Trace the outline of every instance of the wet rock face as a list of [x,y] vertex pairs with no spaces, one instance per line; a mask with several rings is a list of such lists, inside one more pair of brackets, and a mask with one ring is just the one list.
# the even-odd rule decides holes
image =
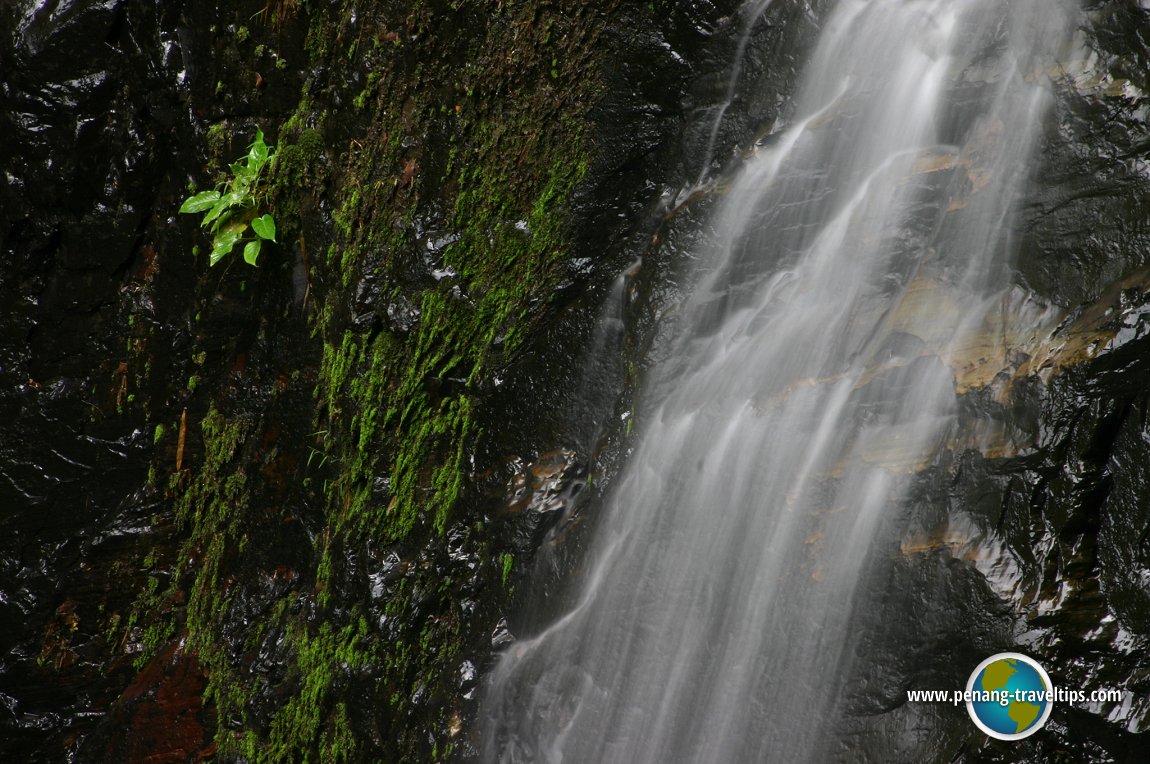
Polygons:
[[[204,676],[195,658],[184,654],[173,645],[143,669],[110,709],[108,728],[122,730],[123,734],[114,735],[101,753],[104,761],[122,761],[134,764],[156,764],[211,760],[215,747],[211,740],[215,722],[210,711],[203,708]],[[98,744],[89,743],[85,751],[95,755],[99,749]]]
[[1145,138],[1147,79],[1145,27],[1147,10],[1135,2],[1099,2],[1086,4],[1084,25],[1090,38],[1090,59],[1067,61],[1062,72],[1051,72],[1065,83],[1042,147],[1034,194],[1024,211],[1025,229],[1018,269],[1025,282],[1060,306],[1070,308],[1089,300],[1110,284],[1146,262],[1150,207],[1146,201]]
[[549,534],[562,534],[566,529],[566,524],[574,519],[580,496],[586,488],[586,469],[578,464],[574,451],[563,449],[543,454],[528,464],[517,458],[509,463],[511,475],[508,481],[504,511],[515,528],[515,545],[517,553],[530,557]]
[[[131,588],[148,580],[138,565],[159,500],[145,485],[152,439],[145,412],[156,383],[144,372],[144,326],[155,326],[156,242],[154,232],[144,241],[162,179],[177,159],[180,105],[168,79],[176,74],[165,58],[161,27],[172,22],[171,12],[141,3],[16,3],[0,8],[0,203],[0,303],[0,417],[4,420],[0,457],[0,650],[5,656],[0,678],[4,709],[0,723],[0,755],[17,760],[61,760],[76,748],[78,731],[101,713],[126,677],[125,665],[113,660],[115,641],[109,639],[109,618],[131,602]],[[157,370],[167,364],[163,353],[151,358]]]
[[123,273],[133,265],[138,237],[150,211],[155,186],[166,169],[158,159],[173,154],[167,129],[179,113],[173,94],[164,94],[156,12],[119,3],[94,4],[16,3],[5,6],[3,116],[6,138],[0,159],[6,171],[0,180],[4,203],[0,218],[6,262],[5,283],[13,310],[5,311],[5,382],[53,382],[62,377],[81,379],[92,372],[92,343],[107,343]]

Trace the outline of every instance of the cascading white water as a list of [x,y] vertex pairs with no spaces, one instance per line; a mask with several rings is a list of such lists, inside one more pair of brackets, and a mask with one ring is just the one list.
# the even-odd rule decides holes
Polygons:
[[608,500],[574,607],[547,628],[512,645],[492,672],[480,714],[484,761],[594,763],[816,761],[834,718],[842,674],[849,669],[850,611],[881,519],[897,511],[912,472],[932,459],[954,433],[957,379],[982,355],[1005,352],[986,345],[987,318],[1009,304],[1010,212],[1024,185],[1028,159],[1048,101],[1045,72],[1067,39],[1068,13],[1056,0],[843,0],[827,20],[806,71],[792,125],[753,155],[730,186],[713,222],[719,241],[700,254],[691,296],[683,306],[675,353],[652,373],[638,446]]

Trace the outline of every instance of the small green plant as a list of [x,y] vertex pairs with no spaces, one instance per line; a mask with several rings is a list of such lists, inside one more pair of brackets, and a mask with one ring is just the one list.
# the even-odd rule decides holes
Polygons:
[[[263,132],[257,129],[255,141],[250,145],[248,154],[230,165],[233,177],[222,182],[216,189],[195,194],[186,199],[180,207],[180,213],[204,213],[201,226],[209,229],[214,239],[209,263],[213,266],[234,249],[236,244],[243,242],[243,258],[249,265],[256,266],[263,240],[275,242],[276,230],[274,218],[267,213],[257,216],[260,207],[261,175],[265,167],[274,160],[274,150],[265,143]],[[246,238],[249,226],[254,233],[254,237]]]

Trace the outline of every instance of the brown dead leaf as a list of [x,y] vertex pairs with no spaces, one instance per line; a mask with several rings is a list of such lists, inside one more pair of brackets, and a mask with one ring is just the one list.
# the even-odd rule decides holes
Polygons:
[[401,187],[407,187],[412,183],[417,167],[417,163],[414,158],[405,161],[404,167],[401,180]]
[[176,456],[176,463],[175,467],[177,472],[181,470],[186,438],[187,408],[185,407],[182,412],[178,436]]

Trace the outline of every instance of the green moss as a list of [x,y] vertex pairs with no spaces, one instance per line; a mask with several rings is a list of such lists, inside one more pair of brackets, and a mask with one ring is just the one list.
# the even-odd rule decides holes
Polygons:
[[320,764],[343,764],[356,760],[358,745],[349,718],[347,707],[346,703],[338,703],[335,708],[330,728],[322,737],[320,747]]
[[500,558],[502,573],[501,580],[504,587],[507,586],[514,564],[514,557],[509,553],[505,552],[500,555]]
[[188,488],[176,502],[176,521],[187,533],[182,559],[195,560],[195,571],[191,585],[187,613],[188,628],[194,640],[211,650],[211,627],[218,617],[219,574],[223,557],[228,545],[235,542],[233,531],[248,505],[249,497],[246,490],[247,476],[242,461],[238,459],[238,450],[246,435],[246,428],[243,422],[230,421],[215,409],[211,409],[201,422],[200,427],[204,444],[204,461]]
[[[187,534],[178,558],[189,562],[193,571],[184,618],[191,646],[200,652],[209,667],[218,657],[218,644],[212,635],[222,616],[220,571],[222,560],[234,534],[233,529],[248,500],[245,488],[246,478],[242,466],[236,458],[245,433],[241,423],[227,421],[217,410],[211,409],[200,424],[204,445],[204,461],[189,486],[183,488],[181,473],[173,475],[168,489],[177,495],[174,508],[177,526]],[[178,581],[173,580],[168,589],[160,591],[158,578],[152,574],[133,605],[125,628],[129,631],[138,623],[145,623],[142,648],[132,661],[138,670],[142,668],[176,635],[178,615],[170,604],[177,597]],[[157,562],[154,549],[141,561],[145,568],[152,569]],[[157,426],[157,433],[162,436],[162,426]]]
[[175,632],[175,624],[170,620],[162,620],[150,624],[145,630],[142,642],[142,649],[133,662],[133,666],[138,670],[143,669],[173,637]]
[[337,631],[325,622],[314,635],[305,632],[295,635],[293,640],[297,647],[296,669],[299,673],[300,691],[288,700],[272,722],[268,745],[256,752],[255,762],[316,761],[316,742],[321,753],[317,759],[322,762],[343,762],[356,760],[357,744],[351,732],[346,704],[334,703],[334,712],[327,719],[321,714],[334,688],[368,665],[369,655],[360,647],[369,629],[361,618],[357,623]]
[[[227,120],[222,120],[211,125],[207,130],[205,138],[210,161],[221,162],[223,157],[230,152],[230,126]],[[223,88],[222,83],[218,86]]]
[[[323,159],[325,153],[322,136],[318,129],[303,127],[307,120],[303,118],[293,118],[292,122],[280,128],[281,144],[277,152],[270,180],[272,188],[270,195],[270,207],[275,210],[276,216],[281,226],[298,226],[301,213],[301,201],[313,196],[316,189],[324,182]],[[295,142],[287,143],[282,141],[293,138]]]

